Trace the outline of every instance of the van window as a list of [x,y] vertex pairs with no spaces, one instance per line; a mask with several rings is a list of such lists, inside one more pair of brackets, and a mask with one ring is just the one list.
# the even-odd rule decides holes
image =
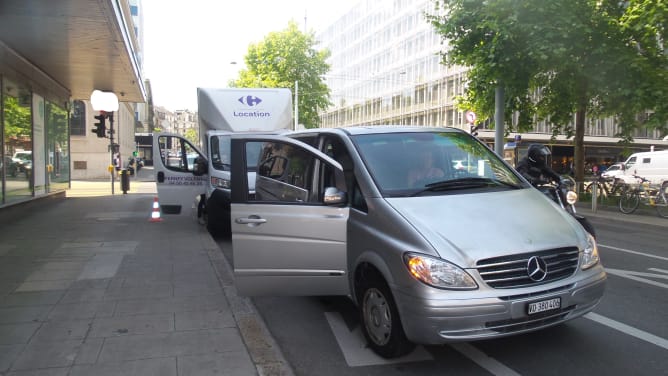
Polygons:
[[260,145],[261,150],[258,163],[256,186],[256,200],[261,201],[308,202],[313,200],[314,189],[312,176],[315,158],[303,150],[288,144],[268,142],[263,143],[249,142],[246,147],[257,148],[253,144]]
[[642,163],[645,164],[649,164],[651,162],[651,158],[643,158]]

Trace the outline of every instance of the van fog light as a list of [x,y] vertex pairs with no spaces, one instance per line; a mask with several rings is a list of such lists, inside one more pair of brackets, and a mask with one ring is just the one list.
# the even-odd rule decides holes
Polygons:
[[412,276],[424,283],[434,287],[448,289],[475,289],[478,287],[476,283],[470,275],[462,269],[452,264],[442,260],[422,255],[408,253],[404,255],[404,261],[408,269]]

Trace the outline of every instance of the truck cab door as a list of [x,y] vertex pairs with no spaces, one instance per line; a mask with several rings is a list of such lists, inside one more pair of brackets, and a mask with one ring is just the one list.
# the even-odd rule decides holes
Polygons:
[[198,165],[202,166],[207,164],[195,164],[198,158],[205,161],[205,157],[190,141],[179,135],[164,133],[156,133],[153,138],[154,169],[158,194],[162,212],[166,214],[191,215],[196,207],[196,203],[200,196],[206,192],[206,183],[208,179],[206,172],[197,169]]
[[[347,225],[349,213],[343,171],[340,164],[316,149],[299,141],[281,136],[235,135],[232,139],[231,207],[233,258],[234,262],[235,284],[241,295],[349,295],[347,263]],[[249,193],[247,176],[248,164],[257,166],[254,196]],[[260,153],[257,162],[245,161],[248,149],[257,149],[259,145]]]

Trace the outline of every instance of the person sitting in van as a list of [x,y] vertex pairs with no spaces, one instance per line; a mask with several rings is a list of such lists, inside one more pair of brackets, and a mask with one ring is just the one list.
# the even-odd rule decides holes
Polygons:
[[515,169],[534,186],[546,183],[552,181],[559,182],[561,178],[557,173],[548,166],[547,161],[548,158],[551,154],[550,150],[545,145],[539,144],[531,144],[528,149],[526,156],[519,161]]
[[[408,172],[408,183],[409,187],[413,187],[417,186],[419,182],[427,180],[434,180],[444,177],[444,172],[439,168],[434,166],[434,157],[432,152],[427,149],[419,150],[419,164]],[[432,181],[427,181],[427,183],[434,182]]]

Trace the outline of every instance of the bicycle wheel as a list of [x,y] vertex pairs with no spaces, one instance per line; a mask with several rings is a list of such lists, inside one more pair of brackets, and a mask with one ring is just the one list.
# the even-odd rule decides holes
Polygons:
[[638,208],[640,201],[640,196],[638,190],[627,190],[620,196],[619,205],[619,209],[622,213],[626,214],[630,214],[634,212]]
[[659,192],[656,197],[655,202],[655,208],[658,215],[664,218],[668,218],[668,182],[663,184]]

